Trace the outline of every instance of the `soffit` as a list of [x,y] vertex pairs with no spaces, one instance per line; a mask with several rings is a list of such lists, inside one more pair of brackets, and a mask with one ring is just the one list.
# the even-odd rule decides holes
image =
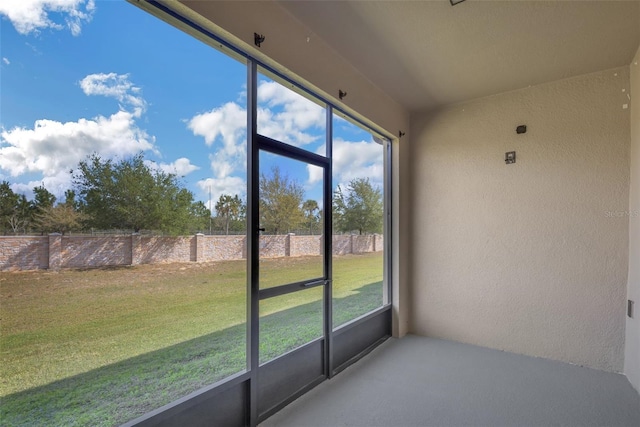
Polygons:
[[446,0],[436,1],[280,1],[280,5],[355,67],[370,81],[410,111],[423,110],[570,77],[629,64],[640,43],[640,1],[490,1],[468,0],[454,7]]

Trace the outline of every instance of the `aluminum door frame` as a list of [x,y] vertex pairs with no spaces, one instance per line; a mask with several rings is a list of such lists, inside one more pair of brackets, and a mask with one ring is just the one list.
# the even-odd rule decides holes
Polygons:
[[[326,105],[326,155],[324,156],[257,134],[257,107],[258,63],[254,60],[248,58],[247,85],[247,152],[248,156],[247,209],[248,227],[247,254],[249,258],[247,280],[248,301],[247,311],[249,316],[247,338],[249,382],[249,425],[254,426],[275,411],[302,392],[305,387],[295,390],[287,399],[261,413],[259,409],[260,379],[259,342],[259,304],[261,300],[307,289],[317,286],[323,286],[323,307],[322,380],[330,377],[333,371],[331,345],[332,335],[332,238],[326,237],[332,235],[332,209],[326,207],[332,207],[332,168],[331,151],[333,110],[330,105]],[[323,277],[262,290],[259,286],[260,275],[259,271],[260,205],[259,185],[260,173],[259,155],[261,151],[267,152],[323,168],[323,203],[324,209],[323,236]],[[275,359],[291,356],[292,351]],[[313,386],[320,381],[316,379],[308,385]]]

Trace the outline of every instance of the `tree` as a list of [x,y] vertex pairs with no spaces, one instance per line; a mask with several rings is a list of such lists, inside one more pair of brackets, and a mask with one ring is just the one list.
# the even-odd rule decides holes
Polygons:
[[372,186],[368,178],[357,178],[350,181],[347,186],[346,194],[345,195],[339,185],[334,194],[334,227],[338,230],[344,232],[350,232],[358,229],[359,234],[368,233],[381,233],[383,228],[383,204],[382,193],[380,189]]
[[333,232],[344,232],[343,229],[348,231],[345,222],[344,214],[346,210],[346,204],[343,192],[340,185],[338,185],[333,195],[332,224]]
[[70,189],[69,189],[65,191],[65,198],[64,205],[73,208],[74,210],[78,210],[80,206],[80,205],[76,199],[76,194],[74,190]]
[[225,234],[229,235],[229,227],[232,221],[238,221],[243,210],[243,203],[238,195],[232,196],[223,193],[219,198],[215,205],[216,214],[223,222]]
[[26,234],[31,218],[31,203],[27,199],[25,195],[20,195],[17,203],[9,219],[9,224],[12,229],[13,233],[17,234],[21,229],[23,234]]
[[289,179],[287,175],[281,174],[280,170],[277,166],[272,168],[270,177],[261,173],[260,180],[260,218],[262,226],[266,232],[274,234],[286,233],[298,227],[304,221],[304,217],[301,207],[304,195],[304,191],[301,185],[297,181]]
[[192,231],[202,232],[209,227],[209,222],[211,218],[211,212],[204,202],[200,201],[191,204],[190,213],[192,218],[190,227]]
[[42,208],[40,212],[35,214],[35,224],[43,231],[49,233],[57,232],[58,233],[65,234],[71,231],[81,229],[86,216],[80,212],[76,211],[73,207],[66,204],[58,204],[60,205]]
[[320,210],[317,201],[312,199],[307,199],[302,205],[302,210],[304,214],[305,221],[305,225],[309,227],[309,234],[313,235],[313,230],[319,225],[321,217],[320,214]]
[[37,209],[41,209],[50,207],[54,205],[57,198],[43,186],[45,185],[41,185],[33,188],[34,195],[34,199],[32,205]]
[[11,224],[11,220],[18,206],[20,197],[18,194],[14,193],[10,186],[8,181],[3,181],[0,184],[0,226],[5,234]]
[[31,202],[30,207],[29,221],[38,227],[38,232],[43,233],[47,231],[41,227],[41,224],[38,220],[38,216],[44,211],[54,206],[56,199],[56,197],[43,186],[45,185],[41,185],[33,188],[34,198]]
[[118,161],[106,160],[95,154],[80,162],[77,170],[73,174],[73,182],[82,211],[91,218],[90,223],[92,227],[106,229],[132,229],[135,233],[143,229],[161,231],[175,234],[187,232],[193,219],[193,194],[181,186],[175,174],[170,174],[158,169],[148,167],[141,153],[131,158]]

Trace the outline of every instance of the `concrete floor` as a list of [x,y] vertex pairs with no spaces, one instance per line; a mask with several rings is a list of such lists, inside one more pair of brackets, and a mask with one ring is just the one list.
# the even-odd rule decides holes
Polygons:
[[390,339],[365,358],[332,379],[323,383],[262,423],[261,427],[366,426],[397,426],[614,426],[640,427],[640,397],[623,375],[604,372],[559,362],[513,354],[459,343],[413,336],[398,339]]

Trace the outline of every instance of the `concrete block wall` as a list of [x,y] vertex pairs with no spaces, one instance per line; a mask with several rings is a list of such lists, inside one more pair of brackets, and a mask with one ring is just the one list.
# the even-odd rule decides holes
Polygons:
[[133,245],[136,247],[135,260],[135,264],[150,264],[168,262],[183,262],[196,261],[196,236],[180,237],[157,237],[133,235],[132,240],[139,240],[139,244]]
[[48,248],[49,246],[48,261],[48,268],[50,269],[57,270],[61,268],[62,264],[62,236],[59,234],[51,234],[49,237]]
[[290,256],[294,256],[317,255],[322,252],[323,236],[319,235],[303,236],[299,236],[289,235],[290,241]]
[[89,266],[102,266],[104,265],[115,266],[132,265],[132,236],[119,236],[97,237],[88,238],[82,237],[72,237],[62,236],[61,241],[61,266],[68,268],[81,268]]
[[[143,236],[135,234],[128,236],[62,236],[57,233],[41,237],[18,236],[14,237],[0,237],[0,271],[72,268],[85,268],[177,262],[205,262],[246,259],[247,253],[246,237],[242,235],[222,236],[206,236],[200,233],[194,236],[172,237]],[[260,256],[263,258],[307,256],[320,255],[322,250],[323,236],[300,236],[290,235],[260,236]],[[383,235],[339,235],[333,237],[333,254],[340,255],[383,251]]]
[[352,253],[352,239],[351,235],[333,235],[333,253],[337,255],[343,255]]
[[290,254],[290,235],[262,235],[259,242],[260,256],[265,258],[289,256]]
[[333,254],[338,255],[352,254],[371,252],[379,252],[383,250],[384,246],[384,239],[383,235],[376,234],[372,235],[333,235]]
[[374,252],[374,239],[372,235],[352,235],[351,238],[353,239],[352,248],[352,253],[357,253]]
[[49,239],[47,236],[41,237],[26,237],[0,236],[0,271],[5,270],[28,270],[47,269],[49,266]]
[[197,237],[203,241],[202,256],[200,256],[200,251],[198,251],[198,262],[205,261],[236,260],[246,258],[246,249],[247,251],[246,238],[244,235],[214,236],[209,236],[201,235]]

